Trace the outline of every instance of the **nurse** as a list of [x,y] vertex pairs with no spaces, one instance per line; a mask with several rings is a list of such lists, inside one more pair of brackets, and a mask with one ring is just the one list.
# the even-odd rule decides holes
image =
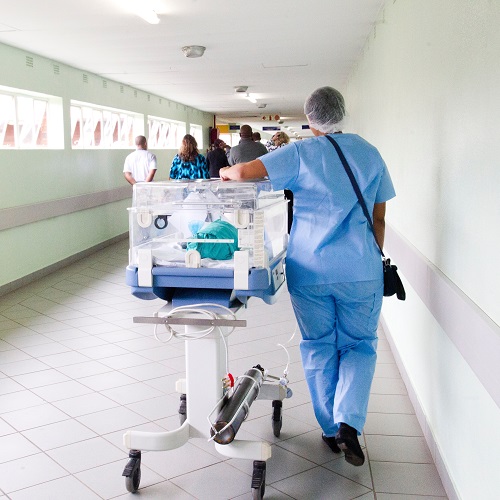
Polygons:
[[[294,311],[302,336],[300,348],[304,370],[316,417],[323,431],[322,440],[336,453],[344,451],[346,462],[356,466],[363,465],[365,458],[358,440],[365,424],[370,390],[376,364],[377,328],[383,297],[383,274],[380,251],[375,240],[383,247],[385,228],[386,201],[394,197],[395,193],[388,170],[377,149],[356,134],[342,133],[342,122],[345,116],[344,97],[332,87],[322,87],[313,92],[306,100],[304,110],[315,137],[289,144],[255,160],[220,170],[222,180],[244,180],[268,176],[275,190],[290,189],[294,196],[293,219],[286,261],[287,281]],[[343,152],[356,179],[373,222],[375,236],[371,229],[337,153],[327,137],[330,133]]]

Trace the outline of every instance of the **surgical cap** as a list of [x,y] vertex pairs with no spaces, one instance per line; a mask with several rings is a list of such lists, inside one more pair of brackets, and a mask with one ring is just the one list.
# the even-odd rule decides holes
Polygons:
[[304,111],[309,121],[311,127],[316,129],[324,133],[330,133],[340,130],[338,123],[345,117],[345,105],[343,96],[335,89],[331,87],[323,87],[314,91],[306,100],[304,107]]

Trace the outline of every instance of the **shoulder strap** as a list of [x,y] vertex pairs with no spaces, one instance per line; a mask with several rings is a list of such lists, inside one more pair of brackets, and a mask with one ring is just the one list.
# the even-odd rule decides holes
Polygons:
[[[329,140],[336,150],[341,161],[348,176],[362,208],[364,214],[373,233],[375,237],[375,233],[372,221],[359,187],[350,167],[344,155],[337,142],[330,136],[326,135],[325,137]],[[378,242],[375,238],[375,240],[383,257],[385,256]]]

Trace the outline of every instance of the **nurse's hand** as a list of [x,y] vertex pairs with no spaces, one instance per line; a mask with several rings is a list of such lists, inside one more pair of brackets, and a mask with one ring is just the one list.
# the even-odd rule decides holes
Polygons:
[[230,168],[231,167],[224,167],[219,170],[219,176],[221,180],[226,181],[230,180],[230,177],[228,177],[227,172]]

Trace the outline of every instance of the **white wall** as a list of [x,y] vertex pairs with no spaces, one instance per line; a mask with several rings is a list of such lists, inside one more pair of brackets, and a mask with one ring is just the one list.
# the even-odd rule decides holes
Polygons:
[[386,247],[407,280],[407,302],[385,299],[383,318],[403,367],[410,391],[418,410],[450,495],[466,499],[500,498],[497,475],[500,467],[496,452],[500,447],[500,394],[496,387],[500,379],[500,257],[500,167],[500,119],[500,2],[491,0],[388,0],[358,64],[344,90],[350,118],[350,131],[355,131],[378,147],[389,167],[398,196],[388,203],[388,233]]

